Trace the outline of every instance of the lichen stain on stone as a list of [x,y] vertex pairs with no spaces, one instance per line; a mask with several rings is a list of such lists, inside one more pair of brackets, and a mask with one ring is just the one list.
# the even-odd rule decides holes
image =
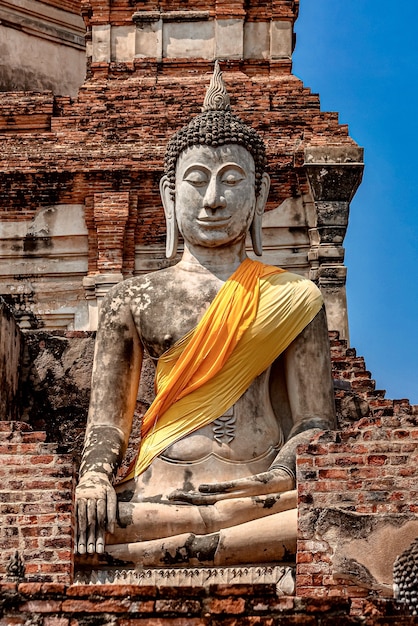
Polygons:
[[32,234],[27,234],[23,241],[23,253],[28,254],[38,252],[42,249],[52,248],[52,238],[49,236],[44,236],[40,237]]
[[186,469],[184,473],[183,490],[188,492],[190,491],[194,491],[195,487],[193,483],[192,484],[191,479],[193,476],[192,470]]
[[146,276],[143,281],[141,286],[143,290],[147,290],[150,289],[151,291],[155,289],[154,288],[152,282],[149,277],[150,276]]
[[151,306],[152,302],[151,297],[149,294],[142,294],[142,296],[141,301],[136,303],[136,309],[140,312],[147,310],[148,307]]
[[[120,509],[121,508],[117,507],[117,517],[118,525],[122,528],[126,528],[133,524],[133,519],[134,505],[124,500],[123,511],[123,519],[120,514]],[[121,500],[121,498],[118,499]]]
[[190,534],[185,541],[184,545],[177,547],[173,555],[173,550],[166,549],[162,546],[163,550],[162,561],[168,565],[172,565],[184,563],[189,563],[192,561],[197,561],[200,563],[211,563],[213,562],[220,538],[219,533],[214,533],[206,536],[197,536],[194,534]]
[[112,312],[117,312],[122,305],[124,304],[124,300],[118,296],[111,299],[110,303],[107,304]]
[[142,478],[142,480],[145,485],[147,485],[149,484],[152,477],[152,466],[151,466],[143,473]]
[[280,500],[280,495],[270,495],[272,496],[262,497],[254,497],[253,499],[254,503],[261,506],[261,508],[265,509],[269,509],[273,508],[276,503]]

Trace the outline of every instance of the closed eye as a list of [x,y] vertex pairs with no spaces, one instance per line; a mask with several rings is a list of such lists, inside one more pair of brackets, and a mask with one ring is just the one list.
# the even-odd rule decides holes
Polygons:
[[195,170],[187,173],[183,180],[196,187],[202,187],[208,185],[208,179],[207,175],[203,172],[199,170]]
[[222,183],[227,185],[229,186],[233,186],[239,184],[243,179],[244,181],[244,177],[234,173],[234,174],[231,173],[226,175],[222,177]]

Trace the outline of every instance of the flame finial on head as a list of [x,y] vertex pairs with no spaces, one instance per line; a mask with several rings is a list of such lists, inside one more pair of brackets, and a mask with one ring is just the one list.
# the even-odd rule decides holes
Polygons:
[[210,84],[206,93],[202,109],[202,113],[209,111],[231,111],[230,100],[222,76],[218,60],[216,60],[213,73]]

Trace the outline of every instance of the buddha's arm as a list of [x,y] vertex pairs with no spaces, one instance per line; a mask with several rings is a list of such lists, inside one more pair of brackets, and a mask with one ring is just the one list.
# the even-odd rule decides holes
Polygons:
[[142,353],[137,331],[132,318],[129,299],[124,296],[124,287],[121,285],[112,290],[102,304],[95,350],[92,379],[92,388],[87,428],[80,471],[80,478],[76,491],[77,539],[77,549],[81,553],[103,552],[105,531],[111,531],[116,517],[116,496],[113,486],[114,476],[125,452],[131,430],[140,373]]
[[[284,353],[286,382],[293,422],[293,426],[284,445],[268,471],[233,481],[199,485],[199,492],[185,493],[176,492],[172,495],[174,499],[200,504],[211,504],[219,500],[287,491],[295,487],[296,446],[308,442],[316,430],[335,428],[335,412],[333,386],[332,382],[329,343],[325,312],[321,310],[314,319],[291,344]],[[274,407],[277,415],[280,415],[280,407]]]
[[335,428],[336,424],[334,395],[332,379],[328,331],[325,313],[323,308],[313,320],[292,343],[284,354],[286,384],[293,422],[293,426],[284,445],[273,463],[272,468],[281,467],[294,474],[295,470],[296,452],[297,446],[308,442],[316,430],[325,430]]

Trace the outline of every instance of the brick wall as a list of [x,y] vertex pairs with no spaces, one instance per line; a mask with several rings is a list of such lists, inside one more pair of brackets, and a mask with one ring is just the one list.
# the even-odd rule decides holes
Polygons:
[[30,581],[70,583],[73,574],[72,557],[72,511],[73,507],[72,496],[74,485],[74,471],[72,457],[58,453],[56,444],[45,443],[45,432],[33,432],[27,424],[20,422],[0,422],[0,580],[6,581],[14,574],[13,562],[18,558],[23,559],[25,580]]
[[[364,584],[358,571],[349,576],[336,575],[335,557],[336,545],[323,539],[320,520],[326,514],[338,528],[342,538],[345,524],[351,524],[351,538],[355,539],[355,524],[363,521],[396,524],[415,520],[418,511],[416,482],[418,473],[418,410],[406,400],[389,400],[384,398],[384,392],[376,389],[370,374],[365,368],[364,359],[357,357],[353,349],[347,349],[346,342],[339,340],[338,334],[332,334],[333,369],[337,383],[343,381],[345,389],[337,390],[337,407],[343,430],[318,436],[311,444],[300,447],[297,462],[299,501],[299,536],[297,560],[297,595],[310,597],[349,596],[355,599],[353,606],[362,611],[363,599],[370,593],[371,584]],[[393,561],[387,564],[390,569],[395,557],[386,556]],[[381,551],[385,555],[385,545]]]
[[[10,233],[17,232],[15,240],[10,236],[4,243],[10,263],[7,276],[0,275],[0,292],[29,316],[31,328],[54,327],[53,313],[69,306],[77,310],[75,328],[87,328],[86,313],[79,304],[85,297],[83,279],[88,275],[113,272],[127,277],[147,269],[142,253],[151,249],[156,258],[152,269],[164,267],[165,222],[159,192],[159,181],[162,174],[164,153],[168,138],[200,110],[213,68],[213,61],[208,58],[165,57],[161,62],[152,57],[140,58],[133,55],[128,61],[89,62],[86,80],[75,98],[31,91],[0,94],[0,221],[10,223]],[[272,183],[267,211],[277,208],[284,200],[311,196],[304,166],[306,146],[356,146],[335,112],[321,112],[319,98],[291,73],[291,46],[289,50],[283,58],[272,59],[236,58],[222,61],[222,67],[234,111],[257,130],[265,140]],[[270,20],[284,25],[291,43],[292,25],[298,16],[299,0],[257,1],[229,0],[224,2],[172,1],[85,0],[48,0],[47,4],[76,12],[81,9],[87,29],[87,41],[98,44],[91,29],[99,29],[107,42],[108,28],[117,30],[111,48],[125,28],[130,27],[129,41],[135,41],[135,12],[177,12],[177,18],[167,17],[169,24],[188,19],[187,12],[202,10],[213,25],[213,19],[240,20],[253,27],[255,21],[268,30]],[[29,238],[31,253],[26,247],[24,225],[28,227],[45,207],[62,207],[67,204],[83,208],[88,232],[88,271],[78,266],[71,275],[57,258],[57,275],[69,285],[67,293],[54,297],[55,278],[45,265],[33,263],[33,247],[43,261],[46,255],[44,244],[48,244],[52,256],[59,243],[53,238],[47,241],[36,235]],[[118,223],[119,232],[111,233],[114,214],[99,220],[94,198],[116,197],[129,197],[126,224]],[[308,248],[304,260],[292,256],[305,254],[305,245],[288,246],[290,259],[303,274],[309,272]],[[303,231],[308,245],[308,231],[314,224],[289,224],[295,238]]]
[[[212,70],[212,64],[206,62],[191,72],[190,63],[176,69],[182,74],[164,77],[164,70],[155,68],[121,71],[105,81],[95,78],[83,85],[77,102],[42,95],[23,95],[0,98],[0,121],[4,134],[0,147],[1,183],[1,219],[5,221],[24,221],[32,219],[40,207],[59,204],[88,204],[91,195],[103,193],[127,193],[138,200],[130,211],[130,225],[136,245],[163,245],[165,226],[158,185],[163,169],[163,157],[168,138],[200,110],[207,84],[200,77]],[[347,126],[339,124],[337,114],[320,112],[318,95],[313,94],[294,76],[267,72],[255,81],[232,63],[226,69],[225,76],[235,112],[260,132],[267,145],[269,169],[272,181],[267,210],[275,208],[287,198],[309,193],[306,175],[303,170],[304,146],[311,143],[325,145],[331,142],[354,144],[347,134]]]
[[[21,224],[29,229],[44,207],[83,206],[88,235],[88,275],[121,268],[124,278],[143,270],[141,250],[158,249],[156,265],[161,268],[164,263],[165,222],[159,191],[165,147],[169,137],[200,110],[213,66],[212,62],[199,60],[157,64],[139,60],[132,65],[114,64],[92,68],[91,77],[83,84],[76,102],[66,97],[55,97],[50,93],[17,93],[0,95],[0,221],[10,223],[11,231],[19,233],[15,240],[4,240],[8,258],[19,261],[7,267],[8,277],[0,277],[0,295],[7,296],[9,302],[18,302],[25,314],[30,315],[31,328],[42,327],[44,317],[51,310],[72,306],[84,300],[83,271],[67,276],[68,293],[58,296],[55,292],[55,277],[43,270],[44,264],[33,264],[33,249],[43,259],[46,253],[55,254],[56,239],[44,241],[41,236],[25,237]],[[266,143],[272,184],[266,211],[275,209],[288,198],[311,197],[304,164],[306,146],[336,144],[351,147],[355,144],[348,135],[347,126],[339,123],[337,114],[321,112],[318,96],[305,87],[287,68],[259,65],[243,68],[238,60],[223,63],[224,77],[231,95],[233,110],[261,133]],[[94,213],[94,197],[123,197],[129,197],[128,215],[123,234],[112,242],[112,261],[104,253],[109,243],[105,230],[112,228],[112,215],[99,225]],[[305,248],[289,247],[289,254],[304,254]],[[30,293],[23,299],[21,281],[26,281]],[[309,267],[308,248],[303,272]],[[298,226],[307,236],[308,224]],[[58,277],[65,282],[65,268]]]
[[48,583],[11,583],[0,586],[0,596],[3,601],[3,610],[0,614],[0,626],[36,624],[40,626],[140,626],[150,624],[157,626],[257,626],[296,625],[314,626],[319,625],[345,626],[349,624],[360,624],[367,626],[389,625],[404,626],[418,623],[418,619],[411,616],[399,605],[389,601],[372,600],[366,604],[364,613],[360,618],[349,614],[349,602],[342,598],[322,600],[302,598],[277,597],[274,585],[214,585],[208,588],[194,587],[143,587],[128,585],[70,586]]

